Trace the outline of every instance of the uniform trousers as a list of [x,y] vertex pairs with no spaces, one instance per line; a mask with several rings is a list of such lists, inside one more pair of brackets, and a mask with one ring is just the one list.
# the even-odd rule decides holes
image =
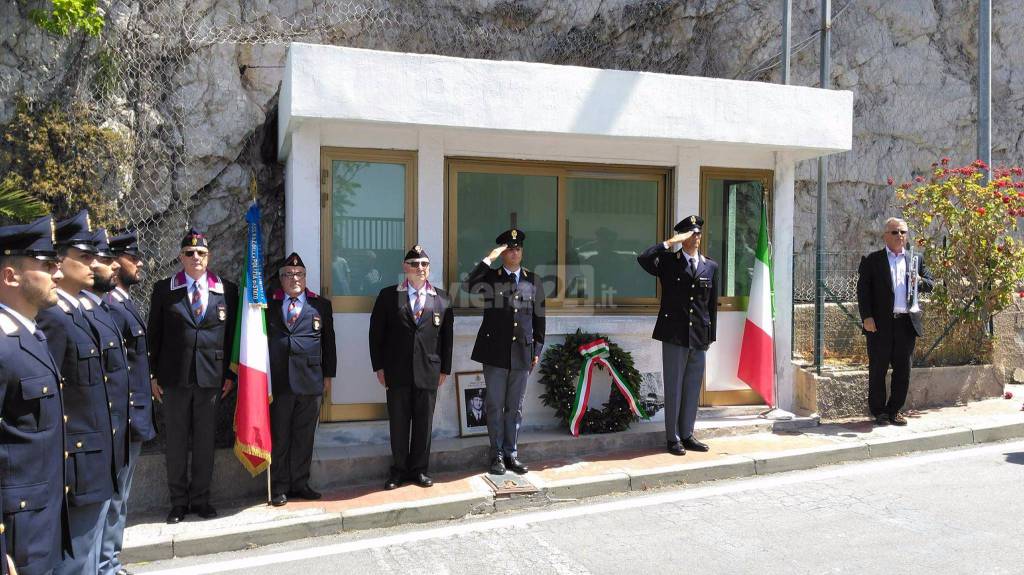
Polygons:
[[[873,416],[897,414],[904,405],[908,391],[912,357],[916,343],[917,334],[908,314],[893,319],[892,330],[867,332],[867,349],[869,357],[869,408]],[[887,397],[885,381],[887,371],[891,365],[892,369],[890,392]]]
[[119,490],[112,497],[105,519],[99,559],[99,574],[104,575],[111,575],[124,568],[119,559],[123,544],[123,537],[128,511],[128,500],[130,492],[133,474],[142,449],[142,441],[132,441],[129,446],[129,463],[119,471],[117,478]]
[[106,515],[110,500],[101,502],[68,507],[68,525],[71,541],[71,553],[65,552],[61,562],[53,572],[57,575],[96,575],[98,572],[100,546]]
[[390,438],[393,461],[391,472],[404,476],[413,476],[419,473],[426,473],[428,469],[431,440],[433,415],[437,393],[436,389],[424,389],[413,386],[388,387],[386,393],[389,418]]
[[666,439],[669,445],[690,437],[693,433],[698,408],[700,391],[705,368],[706,351],[665,342],[662,342],[662,351],[664,380],[665,416]]
[[315,434],[320,411],[322,395],[306,395],[280,394],[274,396],[270,409],[272,439],[271,492],[276,495],[306,489],[309,481]]
[[[191,385],[164,387],[163,398],[166,449],[165,453],[169,494],[172,506],[199,506],[208,504],[214,463],[214,455],[217,401],[221,392],[220,387],[206,388]],[[191,482],[189,478],[189,442],[191,436]]]
[[518,435],[522,422],[522,411],[528,377],[530,373],[530,369],[506,369],[484,364],[483,371],[487,391],[485,401],[491,457],[518,458],[517,445]]

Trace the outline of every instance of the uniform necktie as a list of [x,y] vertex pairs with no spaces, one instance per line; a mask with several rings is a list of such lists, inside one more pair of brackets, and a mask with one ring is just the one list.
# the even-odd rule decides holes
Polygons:
[[36,339],[41,342],[45,343],[47,340],[46,336],[42,330],[37,328],[33,333]]
[[417,291],[416,296],[413,307],[413,311],[414,319],[418,322],[421,318],[423,306],[423,297],[421,292]]
[[198,319],[202,317],[204,311],[202,302],[201,293],[198,283],[193,283],[193,291],[191,301],[191,308],[195,318]]
[[287,310],[287,323],[288,327],[293,327],[299,316],[298,301],[297,297],[289,297],[289,304]]
[[696,258],[691,258],[689,259],[690,263],[690,267],[691,275],[696,276],[696,268],[697,270],[696,262]]

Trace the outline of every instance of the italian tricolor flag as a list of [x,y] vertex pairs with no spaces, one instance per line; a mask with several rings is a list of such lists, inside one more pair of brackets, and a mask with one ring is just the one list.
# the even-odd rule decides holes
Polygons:
[[254,202],[247,212],[248,236],[247,254],[239,306],[237,329],[234,344],[232,368],[238,375],[238,395],[234,423],[236,437],[234,452],[246,469],[254,476],[264,471],[271,462],[271,434],[269,408],[271,390],[269,375],[269,353],[265,313],[266,301],[262,275],[262,244],[259,209]]
[[762,206],[757,247],[747,313],[742,342],[737,377],[761,395],[769,407],[775,407],[774,384],[773,321],[774,317],[772,272],[771,265],[771,249],[768,233],[766,204],[762,199]]

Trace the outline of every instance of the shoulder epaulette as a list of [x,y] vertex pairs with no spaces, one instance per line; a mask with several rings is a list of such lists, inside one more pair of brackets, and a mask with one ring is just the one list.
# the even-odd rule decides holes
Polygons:
[[0,329],[8,336],[13,335],[18,332],[18,327],[16,322],[9,316],[5,314],[0,314]]
[[64,313],[72,313],[71,306],[64,299],[58,298],[57,306],[62,309]]
[[78,299],[83,308],[90,311],[93,309],[94,306],[93,301],[86,297],[83,297]]

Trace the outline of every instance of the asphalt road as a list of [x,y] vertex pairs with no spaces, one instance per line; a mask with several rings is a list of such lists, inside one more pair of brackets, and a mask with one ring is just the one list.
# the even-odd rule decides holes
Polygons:
[[1024,559],[1019,545],[1024,516],[1024,441],[835,466],[814,470],[590,500],[536,510],[298,541],[254,550],[131,566],[136,573],[187,575],[222,573],[253,575],[375,574],[524,574],[777,574],[1024,574]]

